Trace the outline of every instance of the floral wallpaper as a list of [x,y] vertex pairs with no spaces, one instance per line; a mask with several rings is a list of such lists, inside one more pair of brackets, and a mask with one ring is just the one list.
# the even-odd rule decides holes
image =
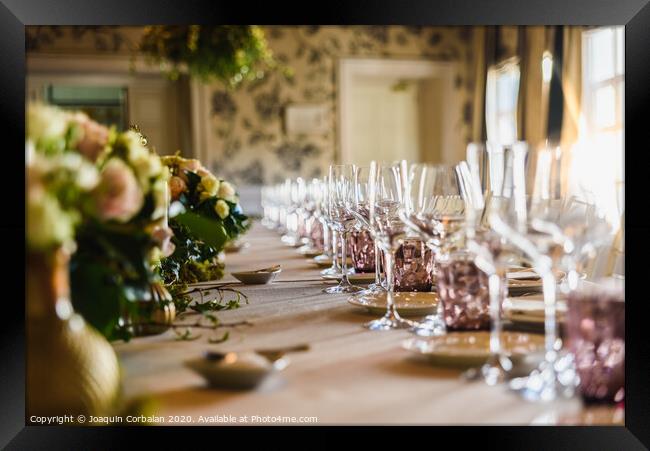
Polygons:
[[[264,26],[270,47],[278,59],[289,66],[295,74],[291,80],[278,73],[271,74],[232,93],[216,85],[205,88],[210,104],[210,127],[212,132],[206,141],[212,166],[217,172],[239,183],[253,184],[279,182],[290,176],[316,177],[322,175],[330,163],[336,159],[338,141],[336,120],[337,66],[340,57],[422,58],[441,61],[455,61],[459,63],[455,83],[462,100],[461,117],[457,118],[457,129],[465,141],[470,141],[472,106],[471,102],[474,84],[472,65],[472,29],[468,27],[345,26]],[[286,135],[284,125],[284,110],[289,104],[316,103],[326,105],[330,130],[322,135],[295,136]]]
[[[458,62],[458,69],[454,84],[462,100],[461,113],[456,122],[456,130],[465,141],[470,141],[472,116],[473,70],[473,29],[468,27],[370,26],[264,26],[264,30],[270,47],[279,61],[292,69],[294,77],[288,78],[279,72],[270,73],[261,79],[231,91],[218,84],[201,87],[200,100],[208,117],[195,119],[209,122],[203,140],[205,148],[193,153],[203,155],[206,163],[218,174],[240,184],[258,184],[282,181],[286,177],[300,175],[307,177],[320,176],[337,156],[336,104],[338,59],[344,57],[415,58]],[[135,48],[141,28],[137,27],[27,27],[27,50],[33,52],[69,51],[103,53],[107,52],[126,53]],[[289,104],[314,103],[325,105],[327,113],[328,131],[318,135],[286,135],[283,112]]]

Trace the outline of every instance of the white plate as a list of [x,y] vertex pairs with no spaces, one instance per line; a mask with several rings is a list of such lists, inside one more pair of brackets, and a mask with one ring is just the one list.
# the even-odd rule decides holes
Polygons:
[[[513,322],[543,324],[544,322],[544,307],[543,296],[512,297],[505,300],[503,306],[503,314],[504,318]],[[565,319],[567,308],[566,302],[558,299],[556,308],[557,318],[562,323]]]
[[[371,273],[359,273],[349,274],[348,277],[349,281],[353,283],[373,283],[375,280],[375,273],[373,272]],[[328,280],[335,280],[340,281],[341,277],[340,275],[321,275],[322,278]]]
[[[431,313],[435,313],[438,300],[437,294],[432,292],[395,292],[393,298],[399,314],[405,316],[424,316]],[[372,313],[380,315],[386,313],[386,292],[382,292],[374,294],[361,296],[352,296],[347,301],[351,304],[363,308]]]
[[[435,366],[470,367],[482,365],[490,357],[489,345],[490,331],[478,331],[476,332],[454,332],[441,336],[426,339],[416,338],[408,339],[402,343],[403,348],[423,358]],[[503,332],[501,336],[504,352],[509,355],[513,363],[524,360],[526,356],[537,353],[543,349],[544,343],[543,335],[518,332]]]

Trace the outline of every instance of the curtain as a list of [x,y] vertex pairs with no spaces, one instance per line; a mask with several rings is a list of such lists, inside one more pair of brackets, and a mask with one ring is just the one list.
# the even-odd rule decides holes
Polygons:
[[488,65],[486,49],[490,40],[488,29],[489,27],[480,26],[475,28],[473,35],[474,39],[473,43],[474,49],[473,53],[474,57],[474,66],[473,70],[474,80],[474,89],[472,107],[471,140],[475,142],[480,142],[485,141],[486,132],[485,129],[485,95]]
[[564,100],[560,144],[563,150],[562,173],[563,187],[567,187],[569,172],[571,166],[572,152],[574,146],[578,140],[580,123],[582,79],[582,38],[583,28],[571,26],[563,28],[563,48],[562,89]]

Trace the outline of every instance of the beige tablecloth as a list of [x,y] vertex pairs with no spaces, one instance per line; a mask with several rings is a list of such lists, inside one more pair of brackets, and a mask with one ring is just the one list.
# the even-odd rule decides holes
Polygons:
[[[227,271],[256,269],[281,263],[283,270],[274,284],[259,286],[236,286],[249,296],[249,302],[238,309],[218,313],[219,318],[224,324],[248,319],[253,325],[219,330],[217,336],[230,329],[230,338],[224,343],[212,344],[207,341],[212,331],[195,330],[203,336],[193,341],[178,341],[171,330],[162,335],[135,339],[128,343],[116,343],[115,348],[123,365],[125,394],[128,398],[145,396],[155,399],[155,412],[165,424],[189,421],[198,424],[299,424],[301,417],[311,417],[307,421],[319,424],[503,424],[606,423],[621,419],[612,415],[612,409],[584,409],[578,399],[541,403],[526,402],[503,386],[489,387],[480,382],[470,383],[461,381],[458,370],[433,367],[413,359],[400,345],[403,340],[412,336],[408,331],[374,332],[360,326],[373,317],[347,303],[347,295],[329,295],[321,292],[324,287],[333,283],[321,281],[318,269],[309,261],[281,243],[278,236],[256,224],[246,237],[251,246],[238,253],[227,254]],[[272,376],[252,392],[207,388],[201,376],[184,367],[183,361],[200,355],[207,350],[234,351],[290,345],[307,342],[311,347],[310,351],[290,355],[291,363],[285,370]],[[235,281],[229,273],[223,281]]]

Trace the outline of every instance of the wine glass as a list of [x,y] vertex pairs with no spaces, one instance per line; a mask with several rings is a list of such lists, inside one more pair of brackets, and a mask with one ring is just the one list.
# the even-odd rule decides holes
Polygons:
[[[487,155],[490,172],[490,186],[487,199],[483,199],[480,187],[481,183],[479,174],[471,170],[468,164],[460,163],[459,173],[468,194],[473,200],[474,208],[467,208],[467,242],[469,250],[475,255],[475,264],[488,275],[488,288],[490,303],[491,330],[490,335],[490,358],[479,370],[472,369],[465,373],[465,377],[472,378],[480,375],[488,385],[494,385],[505,380],[512,367],[512,362],[504,352],[501,343],[502,323],[501,319],[502,307],[507,292],[506,273],[508,266],[508,259],[513,253],[503,238],[490,229],[489,220],[491,214],[505,214],[526,207],[525,180],[525,170],[527,146],[524,142],[518,142],[506,148],[493,144],[487,146]],[[471,152],[477,150],[468,148],[468,160]]]
[[327,204],[330,219],[333,229],[339,233],[341,245],[342,266],[341,281],[337,286],[328,288],[323,291],[334,294],[343,293],[355,293],[363,290],[363,288],[351,284],[348,278],[347,251],[348,236],[355,224],[356,220],[350,208],[354,198],[353,190],[355,165],[331,165],[329,169],[328,186],[328,200]]
[[[405,201],[399,211],[400,220],[413,232],[419,236],[434,253],[434,273],[437,265],[436,261],[444,249],[445,241],[452,235],[459,230],[464,220],[464,202],[461,196],[461,188],[454,167],[447,165],[414,164],[411,168],[405,184]],[[446,333],[442,303],[438,302],[436,315],[427,315],[423,321],[414,325],[412,332],[420,336],[433,336],[442,335]]]
[[[504,240],[520,249],[533,263],[535,270],[541,275],[544,304],[545,353],[543,362],[526,377],[513,379],[510,384],[511,388],[520,392],[526,399],[535,400],[550,401],[561,395],[569,396],[573,394],[576,380],[572,377],[564,378],[565,373],[559,370],[558,365],[563,363],[558,354],[562,346],[557,332],[556,309],[557,282],[556,274],[568,252],[572,250],[572,242],[559,224],[565,204],[562,194],[563,181],[561,168],[562,152],[560,147],[538,149],[535,161],[535,174],[533,180],[533,191],[525,208],[521,200],[513,204],[513,208],[492,210],[489,214],[490,228],[500,235]],[[584,219],[570,222],[574,225],[584,223]]]
[[[357,167],[355,168],[354,189],[354,201],[351,206],[350,210],[356,218],[359,229],[366,231],[372,236],[370,231],[369,214],[368,189],[369,183],[369,167]],[[375,282],[371,284],[363,291],[359,292],[357,296],[361,296],[370,295],[386,291],[382,284],[380,258],[381,258],[377,242],[373,239],[375,266]]]
[[281,239],[281,241],[289,246],[296,246],[299,242],[298,230],[299,218],[298,211],[299,181],[286,178],[283,188],[283,194],[285,210],[284,214],[285,232]]
[[313,255],[319,252],[314,239],[313,235],[318,217],[318,208],[322,194],[322,190],[319,179],[315,178],[305,184],[304,190],[304,194],[301,199],[302,204],[300,208],[303,217],[304,231],[304,235],[303,239],[304,243],[298,250],[302,255]]
[[400,317],[394,303],[394,261],[395,253],[406,237],[408,230],[399,217],[398,212],[402,206],[405,181],[407,174],[407,162],[402,160],[399,164],[383,166],[372,160],[369,168],[368,185],[368,222],[370,232],[378,246],[384,253],[387,285],[387,311],[383,317],[365,324],[366,327],[372,330],[387,330],[413,327],[415,323]]

